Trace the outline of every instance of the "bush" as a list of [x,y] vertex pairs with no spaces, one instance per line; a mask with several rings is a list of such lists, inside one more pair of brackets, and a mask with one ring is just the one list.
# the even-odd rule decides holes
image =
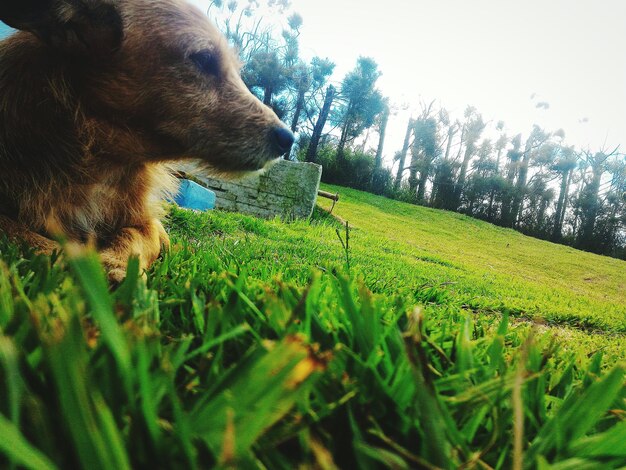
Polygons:
[[410,189],[408,183],[403,182],[397,190],[393,186],[386,192],[385,196],[395,200],[408,203],[415,204],[417,203],[416,192]]

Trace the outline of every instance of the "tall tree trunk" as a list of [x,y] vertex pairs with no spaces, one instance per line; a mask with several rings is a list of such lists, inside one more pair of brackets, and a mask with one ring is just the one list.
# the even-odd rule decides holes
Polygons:
[[[487,221],[493,221],[494,217],[493,210],[494,202],[496,193],[496,189],[492,189],[490,192],[488,208],[487,213]],[[501,155],[503,148],[498,148],[496,163],[496,175],[499,175],[500,167]]]
[[342,130],[337,148],[336,157],[338,164],[342,165],[345,161],[345,147],[347,140],[348,133],[348,129],[350,124],[350,120],[351,119],[347,118],[343,125]]
[[304,106],[305,94],[306,90],[300,90],[297,99],[296,103],[296,107],[294,111],[294,114],[291,125],[291,131],[295,133],[296,132],[301,112]]
[[511,218],[511,214],[512,192],[514,184],[515,176],[517,172],[517,166],[520,156],[521,139],[519,135],[512,140],[513,148],[508,152],[509,162],[506,179],[508,184],[502,199],[502,206],[500,220],[500,224],[503,226],[508,227],[512,225]]
[[351,119],[353,103],[349,102],[347,108],[345,121],[343,124],[339,142],[337,147],[336,158],[337,162],[340,167],[345,163],[345,146],[347,142],[348,138],[348,134],[352,121]]
[[[572,223],[572,232],[574,237],[578,237],[578,227],[580,223],[581,219],[581,212],[579,208],[574,212],[574,217]],[[577,193],[574,199],[580,203],[585,187],[582,179],[577,189]]]
[[[446,150],[444,156],[444,161],[448,162],[449,158],[451,149],[452,140],[454,136],[458,130],[457,125],[453,123],[448,128],[448,134],[447,139]],[[430,197],[429,205],[433,206],[437,198],[438,186],[436,183],[437,179],[437,175],[436,174],[433,182],[433,186]]]
[[360,152],[364,154],[365,152],[366,146],[368,142],[369,141],[371,128],[368,128],[365,132],[365,136],[361,144],[360,148]]
[[463,147],[464,139],[465,141],[466,130],[465,123],[461,131],[461,139],[459,143],[459,148],[455,161],[459,159],[461,155]]
[[416,196],[417,182],[417,171],[419,163],[420,153],[415,141],[411,148],[411,162],[409,170],[409,177],[408,181],[411,194]]
[[562,210],[560,215],[559,224],[560,229],[561,233],[567,208],[568,200],[569,189],[571,185],[573,174],[573,168],[569,173],[567,181],[567,186],[565,192],[565,197]]
[[427,146],[422,149],[422,157],[420,167],[420,174],[418,182],[417,191],[417,201],[421,204],[425,203],[425,194],[427,182],[430,175],[433,160],[435,159],[436,149],[435,147]]
[[492,222],[493,218],[493,208],[495,196],[495,190],[492,190],[490,193],[488,206],[487,213],[487,220]]
[[437,173],[436,171],[433,177],[433,186],[430,195],[428,203],[428,206],[433,206],[437,196]]
[[475,197],[471,197],[471,198],[469,201],[467,210],[467,214],[473,217],[474,206],[476,199]]
[[578,241],[578,246],[584,249],[591,250],[593,247],[594,229],[599,207],[599,193],[602,175],[604,172],[604,167],[602,163],[592,166],[593,175],[592,179],[583,191],[582,202],[584,211],[582,215],[583,224],[580,229],[580,235]]
[[499,173],[500,169],[501,154],[503,149],[504,148],[498,148],[496,163],[496,173]]
[[335,88],[330,84],[326,91],[324,103],[315,125],[307,151],[305,160],[308,162],[315,162],[317,157],[317,151],[322,132],[328,117],[335,94]]
[[569,169],[562,172],[561,186],[555,214],[555,220],[551,237],[551,241],[559,241],[562,236],[562,225],[567,204],[566,197],[570,179],[573,169]]
[[410,117],[407,127],[403,145],[400,155],[399,164],[396,176],[394,183],[394,189],[397,190],[399,189],[401,183],[404,170],[405,161],[409,146],[411,132],[412,132],[414,124],[414,120]]
[[537,215],[537,224],[536,231],[539,236],[544,237],[547,235],[543,229],[545,214],[548,205],[550,201],[547,197],[542,197]]
[[526,190],[526,186],[529,163],[532,152],[532,146],[534,142],[534,139],[531,135],[526,142],[522,160],[519,168],[515,191],[511,208],[511,218],[512,226],[516,226],[517,222],[521,215],[522,204]]
[[473,155],[475,150],[473,142],[467,141],[466,148],[460,171],[456,186],[455,193],[455,207],[457,211],[459,207],[461,202],[461,196],[466,180],[468,166],[469,162]]
[[429,155],[424,155],[421,169],[417,187],[417,200],[420,204],[425,202],[425,193],[427,180],[429,175],[432,161]]
[[451,148],[452,140],[457,131],[455,124],[451,124],[448,129],[448,136],[444,158],[444,160],[448,160]]
[[379,170],[382,166],[382,157],[384,145],[386,130],[388,122],[390,111],[388,107],[386,107],[381,118],[381,121],[379,131],[379,140],[375,160],[375,168]]

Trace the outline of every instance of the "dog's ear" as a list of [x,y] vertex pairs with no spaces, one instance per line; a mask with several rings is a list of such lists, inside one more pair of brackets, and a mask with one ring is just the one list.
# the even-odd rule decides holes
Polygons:
[[88,52],[99,56],[109,54],[120,48],[123,38],[123,24],[122,19],[114,3],[110,0],[1,0],[0,7],[0,20],[17,29],[28,31],[33,33],[46,43],[56,48],[61,48],[74,53]]

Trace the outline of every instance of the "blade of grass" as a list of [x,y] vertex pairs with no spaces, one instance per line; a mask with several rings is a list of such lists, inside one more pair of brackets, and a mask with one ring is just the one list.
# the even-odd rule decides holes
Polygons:
[[91,312],[94,318],[99,325],[103,340],[111,350],[120,368],[120,374],[126,381],[127,388],[130,392],[130,385],[129,381],[132,374],[131,355],[122,330],[114,314],[112,299],[108,291],[108,285],[100,261],[95,253],[90,252],[70,257],[70,263],[83,290],[91,308]]
[[46,355],[56,387],[60,407],[65,417],[65,422],[72,437],[77,454],[84,468],[105,470],[113,468],[121,470],[130,468],[127,454],[122,439],[110,413],[97,390],[90,387],[88,368],[87,347],[84,340],[80,323],[77,317],[72,317],[68,323],[53,333],[53,337],[48,339]]
[[604,377],[589,386],[580,397],[572,395],[569,399],[565,401],[553,419],[546,423],[533,441],[526,454],[526,466],[532,465],[538,455],[545,455],[555,450],[558,451],[584,435],[599,421],[622,391],[623,385],[624,367],[616,367]]
[[0,414],[0,450],[4,454],[13,462],[32,470],[56,470],[57,468],[51,461],[28,442],[13,423]]

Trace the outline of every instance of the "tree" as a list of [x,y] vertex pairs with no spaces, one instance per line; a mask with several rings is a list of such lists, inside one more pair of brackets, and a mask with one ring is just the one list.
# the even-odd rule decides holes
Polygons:
[[456,187],[455,182],[455,173],[458,168],[458,164],[451,159],[442,159],[437,163],[433,184],[434,194],[431,205],[436,208],[448,210],[455,210],[454,204],[455,202],[455,191]]
[[604,209],[601,217],[597,224],[595,236],[599,242],[598,247],[603,253],[619,257],[626,260],[626,156],[622,155],[610,160],[606,162],[606,170],[610,177],[609,181],[604,183],[607,188],[603,200]]
[[305,160],[309,162],[316,162],[317,151],[324,126],[325,126],[335,95],[335,88],[331,85],[329,85],[326,91],[324,102],[324,104],[316,122],[307,150]]
[[565,214],[567,207],[567,198],[573,170],[577,167],[577,159],[573,147],[560,148],[560,154],[559,158],[552,168],[559,176],[561,180],[560,189],[556,209],[554,216],[554,222],[551,236],[551,240],[558,241],[562,238],[562,230]]
[[290,81],[289,86],[295,96],[295,103],[291,119],[291,129],[295,134],[302,116],[303,111],[306,111],[307,101],[314,101],[317,95],[326,83],[328,78],[334,70],[335,64],[328,59],[323,59],[315,56],[308,65],[301,61],[296,64]]
[[[263,16],[257,15],[261,5],[258,1],[244,3],[242,7],[237,1],[225,2],[221,0],[212,0],[207,9],[207,13],[217,25],[236,50],[242,63],[246,64],[255,53],[261,50],[267,51],[269,47],[273,49],[278,47],[274,36],[273,27],[264,20]],[[289,6],[288,2],[283,2],[279,5],[271,0],[265,0],[263,9],[276,10],[282,14]]]
[[375,169],[380,169],[382,166],[382,160],[384,145],[386,131],[390,113],[389,99],[384,99],[383,110],[380,115],[379,130],[379,140],[376,154],[375,159]]
[[341,165],[345,157],[344,152],[346,144],[351,141],[374,124],[376,116],[384,110],[384,104],[382,94],[375,88],[376,82],[381,74],[376,63],[372,58],[360,57],[354,70],[348,73],[342,82],[341,95],[342,104],[337,111],[338,118],[335,119],[341,124],[341,134],[337,149],[337,161]]
[[535,178],[529,183],[526,191],[529,202],[527,211],[523,213],[518,225],[519,229],[525,233],[541,238],[546,238],[549,236],[548,223],[546,216],[547,209],[554,199],[555,193],[553,189],[549,187],[546,179],[542,177]]
[[297,130],[301,115],[305,105],[305,96],[311,85],[310,75],[308,67],[304,62],[300,61],[294,69],[294,72],[292,82],[296,96],[296,100],[290,127],[291,131],[295,133]]
[[466,121],[464,125],[465,151],[458,179],[456,185],[454,197],[454,205],[457,209],[461,203],[461,195],[465,184],[469,162],[476,150],[476,143],[480,137],[485,127],[482,117],[473,107],[468,107],[465,112]]
[[473,216],[477,215],[485,217],[488,211],[484,204],[488,194],[493,188],[493,177],[497,172],[496,161],[491,158],[493,150],[493,145],[490,139],[484,139],[478,148],[477,153],[477,159],[473,160],[472,167],[473,171],[466,185],[465,194],[464,198],[467,204],[466,213]]
[[529,165],[530,160],[534,150],[544,144],[549,138],[551,134],[544,132],[539,126],[534,125],[531,133],[526,141],[524,151],[518,169],[518,173],[517,180],[513,194],[513,198],[509,222],[513,227],[517,222],[521,214],[523,200],[526,188]]
[[[432,163],[435,158],[438,147],[438,124],[436,119],[432,115],[433,100],[428,106],[422,105],[422,114],[419,118],[415,120],[413,131],[414,137],[413,145],[411,147],[412,159],[410,171],[409,186],[411,191],[415,196],[417,202],[422,203],[425,201],[425,193],[427,180],[430,174]],[[415,177],[419,171],[419,178]]]
[[289,16],[280,36],[274,34],[273,25],[267,23],[262,16],[258,14],[261,10],[278,12],[284,17],[291,4],[285,0],[266,0],[262,3],[256,0],[241,4],[236,1],[225,2],[213,0],[206,11],[214,20],[237,51],[243,64],[242,77],[247,86],[267,105],[272,107],[281,118],[285,114],[290,100],[281,94],[286,91],[292,82],[300,82],[302,78],[302,64],[299,58],[299,46],[298,39],[303,21],[299,14],[294,13]]
[[494,204],[497,193],[503,189],[504,182],[500,174],[500,165],[502,153],[510,141],[504,132],[504,122],[500,120],[495,128],[500,132],[500,136],[496,142],[495,147],[496,154],[495,171],[495,175],[492,176],[491,187],[487,212],[487,220],[493,221],[495,219],[494,208]]
[[617,152],[617,148],[613,152],[607,153],[603,151],[599,151],[594,154],[588,151],[583,152],[584,159],[591,171],[591,177],[587,183],[583,187],[578,203],[581,214],[581,224],[580,231],[577,238],[576,245],[580,248],[590,251],[594,250],[594,230],[601,206],[599,196],[601,185],[602,177],[606,170],[606,163],[609,158]]
[[398,159],[399,165],[397,171],[396,177],[394,183],[394,190],[399,190],[405,168],[405,161],[407,153],[409,148],[410,140],[412,133],[414,125],[414,121],[411,117],[408,122],[402,148],[398,155]]
[[261,90],[262,94],[261,97],[264,104],[271,106],[273,96],[284,90],[288,85],[287,69],[280,59],[276,50],[270,50],[255,52],[247,63],[243,70],[242,76],[247,86],[254,91],[256,89]]
[[[458,121],[451,122],[447,111],[442,108],[439,114],[439,123],[448,130],[443,140],[446,148],[443,158],[443,161],[448,163],[436,165],[432,191],[430,197],[430,205],[434,207],[436,199],[438,205],[435,207],[444,207],[442,204],[441,194],[447,193],[447,190],[440,188],[440,182],[443,181],[439,174],[440,171],[447,171],[453,169],[453,165],[450,160],[450,154],[454,137],[461,127],[460,122]],[[453,191],[451,192],[450,204],[451,207],[453,195]]]
[[511,142],[514,147],[507,152],[508,163],[507,166],[507,173],[504,187],[502,193],[502,200],[500,220],[500,224],[507,227],[512,225],[511,218],[511,205],[513,197],[514,185],[514,181],[518,170],[519,164],[522,154],[520,150],[521,148],[521,134],[518,134],[513,138]]

